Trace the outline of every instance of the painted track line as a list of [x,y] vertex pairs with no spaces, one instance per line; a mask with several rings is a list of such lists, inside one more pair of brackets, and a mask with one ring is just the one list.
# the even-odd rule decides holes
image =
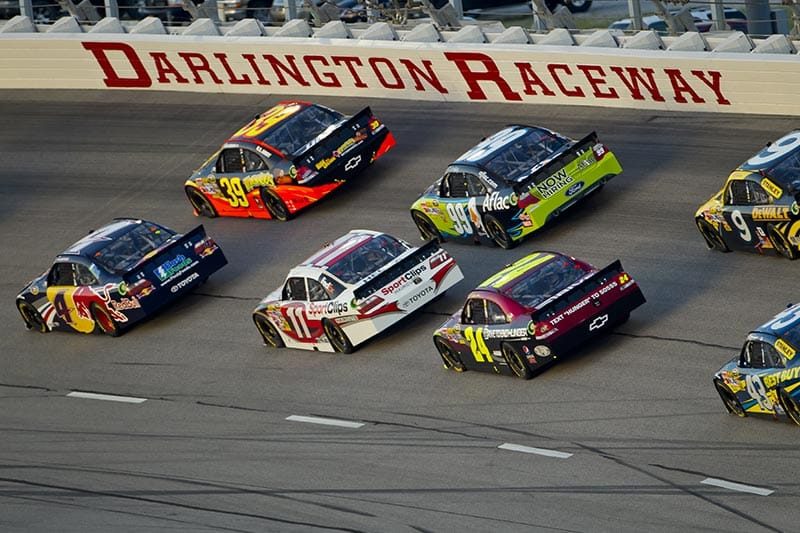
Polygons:
[[510,443],[505,443],[498,446],[499,449],[539,455],[556,458],[565,459],[570,457],[574,454],[554,450],[524,446]]
[[711,485],[735,491],[754,494],[762,496],[767,496],[773,493],[774,490],[743,484],[723,480],[715,478],[707,478],[700,482],[702,484]]
[[342,420],[307,416],[292,415],[286,418],[286,420],[291,421],[326,425],[356,429],[365,425],[364,423]]
[[120,402],[125,403],[132,403],[137,404],[145,402],[148,399],[135,397],[112,395],[77,391],[73,391],[67,394],[68,397],[99,400]]

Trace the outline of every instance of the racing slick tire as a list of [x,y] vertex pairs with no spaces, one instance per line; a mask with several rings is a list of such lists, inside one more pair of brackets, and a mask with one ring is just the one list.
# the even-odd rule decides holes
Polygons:
[[330,320],[325,319],[323,322],[323,329],[331,345],[335,351],[342,353],[349,354],[354,351],[354,347],[344,332],[339,325]]
[[522,379],[527,380],[532,378],[533,373],[528,364],[526,359],[511,345],[507,343],[502,343],[501,350],[504,358],[507,364],[514,374],[516,376]]
[[510,249],[516,246],[517,243],[513,240],[501,223],[493,215],[487,215],[484,219],[484,225],[491,240],[498,246],[504,249]]
[[199,216],[204,216],[210,218],[214,218],[218,216],[218,214],[216,210],[209,200],[199,191],[191,187],[186,187],[185,191],[190,203]]
[[255,315],[253,318],[255,324],[265,344],[274,348],[283,348],[285,344],[280,334],[272,323],[265,317],[261,315]]
[[411,213],[412,218],[423,240],[428,241],[434,240],[439,243],[443,242],[441,235],[435,225],[428,216],[421,212],[414,209]]
[[792,398],[790,394],[781,388],[778,392],[779,401],[789,419],[796,424],[800,426],[800,405],[796,400]]
[[728,412],[740,417],[746,417],[747,414],[736,396],[723,384],[716,380],[714,380],[714,385],[723,402]]
[[696,218],[696,224],[707,245],[710,250],[717,250],[723,252],[731,252],[727,245],[726,245],[717,231],[709,222],[702,218]]
[[444,340],[435,337],[434,343],[439,354],[443,362],[444,369],[452,370],[456,372],[464,372],[466,368],[458,354],[453,350],[450,347]]
[[95,303],[90,306],[91,315],[96,325],[103,334],[113,337],[117,337],[120,335],[121,331],[118,324],[113,319],[107,310]]
[[268,189],[262,189],[261,194],[262,200],[267,210],[270,214],[272,218],[283,222],[287,221],[292,217],[286,205],[280,197],[272,191]]
[[43,318],[38,310],[32,305],[24,300],[17,300],[17,307],[25,324],[26,329],[45,333],[49,331],[49,330]]
[[767,224],[767,234],[774,247],[778,254],[790,260],[796,260],[800,254],[797,248],[793,247],[786,237],[782,234],[778,228],[772,224]]

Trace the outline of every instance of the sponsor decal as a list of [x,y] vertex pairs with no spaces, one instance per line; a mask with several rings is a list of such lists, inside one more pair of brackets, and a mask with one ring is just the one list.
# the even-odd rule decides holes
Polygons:
[[398,303],[399,308],[405,311],[414,308],[428,300],[435,292],[435,284],[432,282],[428,282],[423,288],[413,293]]
[[251,191],[257,187],[272,187],[275,185],[273,176],[270,172],[258,175],[246,177],[242,179],[242,183],[247,191]]
[[137,309],[141,308],[141,305],[136,297],[132,297],[128,298],[124,297],[117,301],[112,300],[110,303],[111,307],[116,311],[123,311],[128,310]]
[[309,316],[318,316],[322,315],[329,316],[344,314],[348,312],[350,308],[347,302],[333,301],[327,302],[312,302],[305,308]]
[[491,178],[490,178],[488,174],[485,170],[481,170],[478,174],[479,177],[493,188],[497,188],[498,186],[496,182]]
[[386,286],[381,289],[381,293],[385,296],[391,295],[396,291],[405,286],[408,282],[412,281],[426,271],[427,269],[426,265],[421,264],[405,273]]
[[186,278],[180,281],[171,287],[170,290],[173,294],[177,292],[188,285],[195,280],[199,278],[199,275],[196,271]]
[[192,263],[192,260],[179,253],[178,256],[163,263],[152,272],[163,282],[169,279],[177,274]]
[[789,220],[790,218],[789,212],[791,208],[784,206],[764,206],[762,207],[754,207],[752,213],[753,220]]
[[800,214],[800,207],[796,201],[793,201],[790,207],[791,214],[796,216]]
[[485,197],[482,206],[483,212],[492,211],[506,210],[517,205],[518,199],[517,195],[513,192],[507,195],[503,195],[496,191]]
[[528,336],[528,328],[513,328],[497,329],[485,328],[483,331],[483,335],[485,339],[496,338],[515,338]]
[[791,346],[787,343],[781,339],[778,339],[775,343],[775,348],[785,357],[790,360],[795,356],[796,350]]
[[362,159],[361,155],[357,155],[346,162],[345,166],[345,170],[349,171],[355,169],[360,163]]
[[605,326],[609,318],[609,314],[605,314],[595,318],[589,325],[589,331],[592,331],[600,329]]
[[772,196],[777,199],[781,197],[783,193],[781,188],[769,179],[765,177],[760,182],[761,186]]
[[327,168],[337,160],[337,158],[335,157],[329,157],[321,160],[315,164],[315,168],[318,170],[326,169]]
[[553,325],[558,323],[566,317],[575,313],[591,303],[596,306],[600,305],[599,297],[604,294],[605,294],[619,286],[618,281],[613,281],[608,284],[589,296],[564,311],[549,321]]
[[565,193],[568,197],[572,196],[582,190],[584,186],[584,182],[580,181],[575,183],[569,187]]
[[545,199],[549,198],[555,194],[567,185],[573,182],[573,177],[567,173],[566,169],[563,168],[547,178],[535,186],[536,191]]
[[767,388],[773,388],[779,384],[785,382],[800,379],[800,367],[789,368],[791,369],[782,370],[762,377],[764,384]]
[[539,356],[542,357],[549,357],[552,353],[550,348],[548,346],[544,345],[538,345],[534,347],[534,353]]

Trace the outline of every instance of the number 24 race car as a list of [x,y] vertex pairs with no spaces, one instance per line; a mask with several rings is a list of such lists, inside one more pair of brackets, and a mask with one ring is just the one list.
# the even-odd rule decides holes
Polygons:
[[185,182],[185,192],[197,215],[213,217],[217,215],[287,220],[300,210],[320,200],[395,146],[394,138],[386,126],[373,116],[369,107],[348,118],[338,112],[323,106],[300,101],[284,101],[261,114],[238,131]]
[[627,320],[631,311],[646,302],[638,284],[623,270],[619,260],[600,270],[582,261],[555,252],[537,252],[523,258],[490,277],[468,295],[465,305],[434,333],[434,343],[447,369],[459,371],[470,369],[513,375],[527,380],[591,337],[609,330]]

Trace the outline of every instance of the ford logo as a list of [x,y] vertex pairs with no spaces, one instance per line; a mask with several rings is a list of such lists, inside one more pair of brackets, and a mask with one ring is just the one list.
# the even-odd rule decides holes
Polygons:
[[577,182],[568,188],[566,192],[566,196],[571,196],[579,192],[584,186],[584,182]]

